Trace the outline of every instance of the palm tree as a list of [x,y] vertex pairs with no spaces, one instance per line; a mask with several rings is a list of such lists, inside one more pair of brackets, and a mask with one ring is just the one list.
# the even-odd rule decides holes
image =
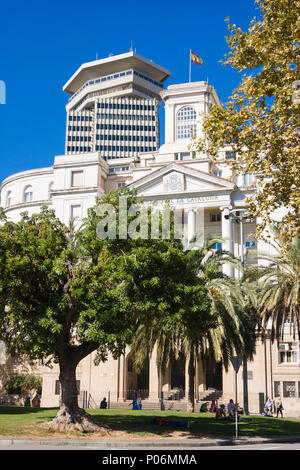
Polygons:
[[190,318],[183,317],[171,327],[164,325],[164,318],[154,324],[140,326],[131,345],[132,356],[138,370],[156,346],[158,351],[157,360],[158,366],[165,370],[170,362],[171,352],[178,358],[179,354],[183,353],[188,361],[189,387],[188,393],[189,409],[194,411],[194,394],[195,358],[201,356],[203,360],[211,353],[217,362],[222,360],[226,371],[228,369],[230,356],[241,353],[252,359],[255,347],[255,337],[253,323],[249,314],[251,293],[245,283],[241,289],[241,281],[225,276],[222,272],[221,268],[223,264],[230,263],[238,269],[240,262],[227,252],[212,249],[214,244],[223,240],[212,238],[205,241],[200,249],[187,253],[190,258],[191,268],[197,267],[199,281],[204,287],[209,300],[207,307],[207,315],[211,320],[206,330],[197,327]]
[[258,258],[264,261],[268,265],[249,269],[246,275],[256,288],[260,306],[259,310],[261,317],[262,336],[270,319],[272,323],[271,332],[271,337],[272,341],[282,339],[284,332],[284,325],[287,320],[294,326],[294,333],[299,332],[300,312],[300,235],[295,236],[288,244],[284,244],[279,231],[274,225],[269,229],[273,235],[273,241],[266,242],[270,248],[270,253],[264,254],[259,254]]

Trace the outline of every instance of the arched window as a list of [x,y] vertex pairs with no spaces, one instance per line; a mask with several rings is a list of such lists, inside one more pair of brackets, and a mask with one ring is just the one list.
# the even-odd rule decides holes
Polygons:
[[11,206],[12,196],[12,192],[10,191],[8,191],[6,198],[6,207],[10,207]]
[[197,134],[196,125],[197,114],[194,108],[190,106],[185,106],[178,111],[177,116],[177,139],[188,139]]
[[33,199],[33,190],[32,186],[27,186],[24,191],[24,202],[31,202]]

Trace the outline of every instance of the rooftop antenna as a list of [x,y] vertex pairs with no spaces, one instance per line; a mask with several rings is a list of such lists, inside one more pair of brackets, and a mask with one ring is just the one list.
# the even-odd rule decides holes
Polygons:
[[98,53],[96,53],[96,60],[98,60]]
[[131,41],[131,45],[129,51],[132,52],[133,50],[132,39]]

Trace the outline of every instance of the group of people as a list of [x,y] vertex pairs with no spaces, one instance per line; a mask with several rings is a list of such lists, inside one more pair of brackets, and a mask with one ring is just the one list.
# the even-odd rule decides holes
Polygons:
[[[232,398],[230,400],[227,406],[227,413],[226,415],[225,406],[223,404],[218,407],[215,401],[212,401],[210,406],[209,407],[209,402],[203,403],[200,409],[200,412],[208,412],[215,413],[215,418],[218,420],[235,420],[235,406]],[[238,420],[241,420],[240,416],[238,416]],[[240,411],[238,408],[238,413],[239,415]]]
[[200,408],[200,412],[210,412],[212,413],[216,411],[216,402],[214,401],[212,401],[210,407],[209,406],[209,402],[206,402],[202,404]]
[[278,397],[275,402],[275,404],[269,397],[267,400],[265,404],[264,411],[264,416],[267,417],[272,417],[273,415],[273,408],[274,406],[274,411],[276,411],[276,417],[278,418],[280,414],[283,419],[283,406],[282,402],[281,397]]
[[[215,401],[212,401],[209,408],[209,402],[203,403],[200,408],[200,412],[207,412],[216,413],[215,418],[219,420],[235,420],[235,406],[232,398],[230,400],[227,406],[227,411],[228,415],[226,415],[225,408],[223,404],[218,407]],[[278,419],[279,413],[283,419],[283,406],[282,402],[281,397],[278,397],[274,403],[269,397],[265,403],[264,412],[264,416],[273,416],[273,404],[276,411],[276,416]],[[133,400],[128,406],[132,405],[132,410],[142,410],[142,402],[141,397],[137,396]],[[107,401],[104,397],[100,404],[100,409],[107,409]],[[242,412],[238,408],[238,413]],[[238,417],[239,421],[242,418]]]

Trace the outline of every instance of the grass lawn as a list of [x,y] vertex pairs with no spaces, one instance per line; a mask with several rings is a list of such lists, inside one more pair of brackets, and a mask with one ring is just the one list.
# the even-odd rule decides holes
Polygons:
[[[39,427],[41,423],[51,419],[57,414],[57,409],[49,409],[18,407],[6,407],[0,406],[0,438],[35,438],[46,439],[50,438],[117,439],[146,438],[194,438],[217,437],[235,437],[235,422],[216,422],[213,415],[209,413],[199,413],[143,411],[121,410],[88,410],[95,420],[109,426],[113,431],[108,435],[99,432],[91,434],[67,433],[50,432]],[[243,421],[239,423],[239,436],[275,436],[300,434],[300,419],[279,419],[260,416],[243,416]],[[166,426],[159,426],[150,424],[151,416],[164,416],[177,421],[190,421],[190,429]]]

